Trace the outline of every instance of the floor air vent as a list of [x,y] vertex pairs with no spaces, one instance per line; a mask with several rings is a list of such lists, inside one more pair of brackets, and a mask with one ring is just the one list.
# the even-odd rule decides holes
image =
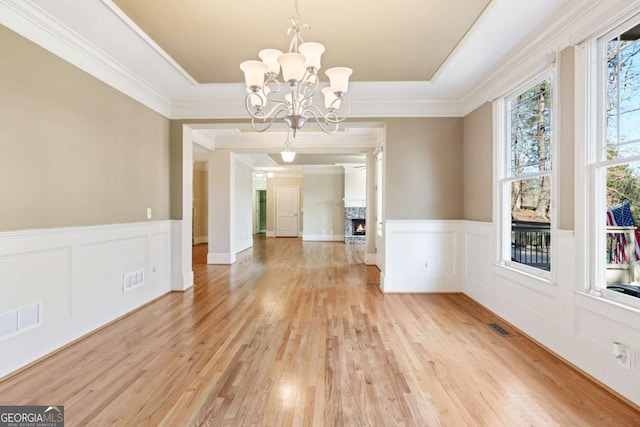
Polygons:
[[497,333],[502,336],[508,337],[513,335],[508,331],[498,324],[496,323],[489,323],[488,326]]

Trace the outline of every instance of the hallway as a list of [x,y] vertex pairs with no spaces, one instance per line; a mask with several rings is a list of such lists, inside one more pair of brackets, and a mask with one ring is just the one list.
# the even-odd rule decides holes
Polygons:
[[435,426],[486,425],[495,426],[540,425],[638,425],[639,413],[512,329],[515,337],[500,337],[485,324],[503,322],[464,295],[383,295],[378,288],[378,269],[363,264],[363,245],[255,237],[254,247],[238,255],[238,261],[231,266],[206,265],[206,244],[194,247],[195,288],[184,293],[170,293],[0,383],[0,404],[64,404],[68,426],[122,425],[332,426],[383,425]]

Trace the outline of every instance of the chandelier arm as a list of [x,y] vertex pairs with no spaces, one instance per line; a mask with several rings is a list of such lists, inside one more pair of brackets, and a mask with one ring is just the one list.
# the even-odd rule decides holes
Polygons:
[[[251,125],[253,129],[258,132],[263,132],[270,128],[273,124],[276,119],[280,116],[280,114],[287,110],[281,107],[271,118],[267,120],[268,116],[267,116],[262,119],[255,117],[252,118]],[[260,121],[257,124],[256,121]]]
[[[268,95],[267,93],[266,95],[267,99],[273,99],[271,98],[270,98],[269,94],[278,94],[280,92],[281,88],[281,84],[274,76],[273,78],[269,78],[265,81],[264,86],[268,87],[270,91]],[[271,86],[267,86],[270,84],[274,84],[275,85],[275,89]]]
[[[304,84],[303,83],[304,88],[302,92],[303,98],[301,101],[310,101],[317,92],[319,85],[319,80],[315,74],[309,73],[308,72],[308,76],[303,80]],[[307,85],[307,80],[309,80],[312,76],[316,77],[313,83]],[[307,89],[311,90],[310,93]]]
[[305,107],[305,112],[311,113],[316,119],[318,122],[318,116],[323,117],[325,124],[334,124],[337,126],[347,118],[348,118],[350,111],[350,105],[346,104],[347,111],[342,117],[338,115],[336,111],[330,111],[325,114],[315,105],[311,104]]
[[275,99],[276,105],[267,113],[264,109],[265,104],[256,109],[251,103],[251,97],[252,93],[247,95],[245,102],[245,106],[247,111],[253,119],[257,120],[266,121],[270,115],[271,116],[275,113],[277,114],[276,110],[281,109],[279,110],[284,111],[287,109],[288,103],[285,101]]
[[343,99],[342,101],[346,106],[346,112],[341,116],[338,115],[338,110],[336,110],[327,115],[327,120],[331,123],[335,123],[337,124],[342,122],[349,117],[350,111],[350,104],[346,103]]
[[[315,121],[322,131],[328,134],[332,134],[336,132],[339,126],[338,122],[328,121],[326,116],[314,105],[311,105],[304,109],[304,113],[307,113],[314,117]],[[323,120],[319,120],[321,116]]]

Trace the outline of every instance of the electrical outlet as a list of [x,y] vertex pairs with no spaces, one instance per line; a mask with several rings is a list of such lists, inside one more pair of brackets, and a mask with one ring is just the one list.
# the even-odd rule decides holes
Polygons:
[[152,210],[151,208],[147,208],[147,213],[146,211],[147,219],[152,219]]
[[619,365],[628,370],[632,369],[631,368],[631,360],[634,355],[632,350],[628,347],[618,342],[613,342],[613,348],[612,355],[616,358]]

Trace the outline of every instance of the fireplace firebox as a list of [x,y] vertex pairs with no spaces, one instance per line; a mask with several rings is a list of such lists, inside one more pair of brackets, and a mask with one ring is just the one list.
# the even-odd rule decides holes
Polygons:
[[358,236],[358,235],[362,236],[366,235],[366,223],[365,219],[351,219],[352,223],[352,233],[354,236]]

